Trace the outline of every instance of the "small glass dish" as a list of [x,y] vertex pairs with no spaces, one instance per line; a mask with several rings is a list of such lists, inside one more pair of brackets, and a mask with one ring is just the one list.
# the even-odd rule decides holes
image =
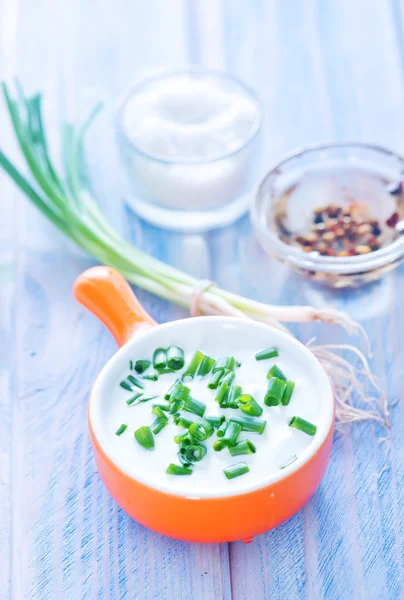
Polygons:
[[[269,171],[259,187],[251,209],[251,218],[257,236],[264,250],[311,280],[336,288],[357,287],[377,279],[400,264],[404,256],[404,227],[404,158],[389,150],[371,144],[351,142],[337,142],[310,146],[298,150],[285,158]],[[332,205],[344,214],[352,204],[366,208],[380,234],[380,247],[366,253],[340,257],[341,251],[335,256],[327,256],[295,242],[308,232],[308,227],[319,227],[312,218],[326,206]],[[388,226],[385,222],[393,217],[399,223],[394,227]]]
[[116,115],[116,126],[119,146],[130,184],[130,195],[126,199],[128,205],[143,219],[163,228],[187,232],[198,232],[226,225],[236,220],[249,210],[252,190],[259,170],[259,144],[262,115],[261,106],[254,92],[237,79],[225,73],[195,67],[187,70],[164,72],[140,82],[127,92],[119,103]]

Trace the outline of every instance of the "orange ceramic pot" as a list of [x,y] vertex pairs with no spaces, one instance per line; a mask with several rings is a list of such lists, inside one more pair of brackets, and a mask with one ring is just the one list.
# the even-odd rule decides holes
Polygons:
[[[331,385],[321,365],[308,349],[290,336],[276,330],[276,337],[284,337],[284,342],[294,345],[294,351],[300,352],[303,360],[311,360],[311,367],[317,369],[318,381],[327,413],[326,426],[317,432],[306,454],[287,469],[281,470],[269,479],[267,484],[230,495],[194,498],[150,486],[128,474],[110,456],[97,432],[99,416],[98,406],[102,399],[106,382],[116,364],[125,359],[132,345],[134,349],[139,336],[148,336],[153,328],[175,327],[180,321],[158,326],[139,303],[125,279],[114,270],[106,267],[95,267],[85,272],[77,279],[74,289],[75,297],[104,323],[114,336],[119,346],[125,346],[110,360],[97,379],[90,398],[88,416],[90,434],[97,466],[105,486],[121,508],[135,520],[158,533],[182,540],[196,542],[252,541],[253,537],[276,527],[301,509],[314,493],[319,485],[327,468],[332,444],[334,424],[334,399]],[[202,317],[195,319],[187,319],[186,323],[203,319],[231,320],[245,328],[247,322],[227,317]],[[252,327],[261,327],[272,336],[275,331],[266,325],[254,323]]]

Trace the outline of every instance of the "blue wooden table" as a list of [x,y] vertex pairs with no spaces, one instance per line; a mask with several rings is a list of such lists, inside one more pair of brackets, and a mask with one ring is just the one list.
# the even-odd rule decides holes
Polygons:
[[[328,600],[404,598],[404,415],[401,400],[404,375],[404,267],[372,287],[342,294],[312,287],[264,255],[256,243],[247,217],[232,227],[202,235],[184,236],[159,230],[141,222],[124,211],[125,182],[115,145],[112,117],[116,97],[138,77],[158,67],[194,63],[225,69],[241,77],[258,90],[265,108],[265,147],[263,168],[294,147],[328,139],[355,139],[379,143],[404,153],[404,1],[394,0],[160,0],[72,0],[68,2],[0,0],[0,77],[18,76],[28,90],[45,92],[46,119],[55,154],[59,154],[59,125],[62,119],[82,119],[96,100],[104,100],[106,109],[91,132],[86,149],[98,199],[114,224],[140,247],[200,277],[209,277],[230,289],[268,302],[330,305],[347,310],[365,326],[376,354],[373,364],[391,403],[392,426],[390,432],[371,422],[344,428],[335,438],[330,467],[317,494],[302,511],[278,529],[255,539],[251,544],[191,545],[164,538],[132,522],[109,498],[96,471],[87,435],[86,401],[93,379],[116,347],[109,334],[71,298],[74,278],[93,261],[68,244],[27,202],[6,178],[0,174],[0,357],[0,596],[1,600],[174,599],[240,600],[324,598]],[[162,321],[185,316],[185,312],[139,290],[140,299],[155,318]],[[320,341],[345,342],[347,337],[335,327],[299,325],[293,331],[305,342],[315,333]],[[19,162],[19,158],[3,108],[0,113],[0,144]]]

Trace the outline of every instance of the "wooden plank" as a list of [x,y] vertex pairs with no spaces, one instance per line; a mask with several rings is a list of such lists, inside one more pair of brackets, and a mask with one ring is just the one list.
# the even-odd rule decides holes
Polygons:
[[[14,531],[14,597],[50,598],[61,597],[94,598],[157,597],[162,593],[168,598],[211,597],[230,598],[227,545],[202,546],[182,543],[163,538],[132,522],[109,498],[96,473],[87,436],[86,397],[96,374],[114,350],[113,342],[96,321],[74,302],[71,296],[71,286],[78,273],[92,263],[78,254],[59,250],[63,245],[52,233],[44,245],[43,238],[49,230],[37,217],[32,222],[28,218],[21,222],[21,238],[38,242],[31,251],[24,243],[21,248],[19,302],[16,318],[20,324],[16,343],[22,380],[19,385],[14,424],[20,430],[15,439],[18,468],[14,474],[16,502],[13,509],[19,528]],[[116,96],[140,74],[162,65],[187,60],[183,4],[181,0],[166,8],[153,2],[148,4],[120,2],[111,12],[109,3],[88,3],[85,8],[78,2],[59,7],[43,2],[31,8],[23,6],[16,25],[18,53],[15,66],[24,81],[46,89],[49,95],[47,118],[53,139],[58,134],[55,125],[65,118],[83,117],[94,102],[100,98],[106,101],[106,110],[89,139],[90,168],[97,182],[96,191],[102,190],[102,200],[112,221],[119,224],[129,216],[120,210],[123,187],[111,120]],[[183,239],[174,234],[163,233],[134,220],[134,229],[128,232],[147,250],[174,263],[182,264],[184,248],[195,248],[193,272],[206,274],[209,262],[204,238]],[[161,320],[182,316],[183,312],[142,294],[147,309]],[[23,53],[31,39],[38,49],[22,67]],[[28,501],[32,510],[24,512],[23,503]],[[157,23],[154,13],[158,8],[161,18]],[[97,14],[97,28],[93,27],[95,10]],[[23,203],[23,214],[31,214]],[[154,44],[154,34],[160,43]]]

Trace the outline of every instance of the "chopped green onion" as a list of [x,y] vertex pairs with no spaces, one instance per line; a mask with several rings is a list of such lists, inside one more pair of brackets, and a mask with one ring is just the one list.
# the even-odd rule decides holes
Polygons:
[[226,474],[227,479],[232,479],[236,477],[240,476],[248,472],[249,472],[249,468],[246,463],[238,463],[225,468],[224,470],[225,476]]
[[268,406],[278,406],[281,402],[286,385],[285,381],[281,380],[276,377],[272,377],[268,383],[268,388],[264,399],[264,403]]
[[145,380],[156,381],[158,380],[158,375],[156,374],[151,374],[147,375],[143,375],[143,379]]
[[193,355],[182,377],[183,379],[188,378],[193,378],[198,368],[204,357],[203,353],[197,350]]
[[228,401],[226,408],[238,409],[239,408],[239,404],[238,401],[231,401],[233,402]]
[[222,382],[224,383],[221,383],[216,395],[215,400],[222,408],[226,407],[226,402],[228,398],[229,390],[229,384],[226,382]]
[[289,466],[298,459],[296,455],[293,455],[288,461],[279,467],[281,469],[283,469]]
[[158,371],[159,375],[170,374],[175,372],[175,370],[171,368],[165,368],[163,369],[159,369]]
[[147,360],[137,360],[134,367],[135,371],[139,374],[143,374],[150,366],[151,365],[151,361]]
[[[237,385],[234,385],[230,388],[228,401],[229,403],[229,407],[234,408],[238,408],[238,404],[237,400],[242,394],[242,390],[241,386]],[[235,402],[235,407],[234,405]]]
[[287,381],[285,385],[285,388],[282,397],[281,402],[284,406],[288,405],[292,396],[294,390],[295,384],[293,381]]
[[151,450],[154,449],[154,438],[152,433],[150,427],[146,426],[142,426],[134,432],[134,436],[138,443],[147,450]]
[[299,417],[295,416],[294,416],[289,423],[289,426],[292,427],[296,428],[305,433],[311,436],[314,436],[317,430],[317,426]]
[[219,385],[221,379],[224,374],[224,370],[222,369],[213,373],[210,380],[208,384],[208,388],[211,389],[217,389]]
[[205,355],[201,363],[200,363],[197,375],[202,377],[210,373],[215,363],[215,359]]
[[221,438],[224,436],[227,428],[228,424],[225,420],[216,432],[216,435]]
[[152,413],[158,417],[164,418],[167,419],[167,416],[160,406],[156,405],[154,405],[152,409]]
[[178,444],[185,446],[189,445],[194,442],[188,431],[185,432],[185,433],[181,435],[177,435],[174,437],[174,441]]
[[153,408],[159,407],[162,411],[168,412],[170,409],[170,404],[152,404]]
[[187,468],[191,468],[193,465],[188,461],[183,453],[179,452],[177,454],[179,461],[183,464],[181,465]]
[[180,447],[180,454],[185,457],[186,461],[190,463],[198,462],[202,460],[206,454],[207,450],[206,446],[199,444],[193,444],[189,445]]
[[141,389],[143,389],[144,386],[143,385],[137,378],[132,375],[128,375],[127,378],[127,380],[135,386]]
[[256,360],[259,361],[276,357],[279,355],[278,351],[275,347],[271,347],[257,353],[255,356]]
[[226,446],[223,442],[222,440],[216,440],[213,445],[213,449],[216,451],[220,451],[224,449]]
[[163,348],[158,348],[154,351],[153,356],[153,367],[157,370],[161,370],[166,368],[167,366],[167,361],[166,350]]
[[167,474],[178,475],[191,475],[193,471],[189,468],[182,466],[176,465],[172,463],[170,463],[166,471]]
[[189,427],[189,432],[196,440],[200,441],[204,441],[212,435],[214,431],[214,427],[210,422],[205,419],[201,418],[197,422],[193,422]]
[[272,366],[267,375],[267,379],[270,379],[274,377],[284,381],[288,380],[287,379],[286,377],[279,367],[276,364]]
[[119,436],[127,429],[128,425],[126,424],[121,424],[119,428],[117,429],[116,434],[118,436]]
[[185,401],[189,398],[190,394],[190,388],[187,387],[182,384],[180,384],[176,389],[169,399],[170,402],[175,401]]
[[262,408],[252,396],[248,394],[243,394],[238,398],[239,406],[240,410],[245,413],[253,417],[258,417],[262,414],[263,410]]
[[172,402],[170,408],[169,413],[170,415],[174,415],[178,413],[184,406],[184,402],[181,400],[176,401]]
[[206,405],[191,397],[189,397],[185,402],[184,407],[183,407],[185,411],[193,413],[201,417],[203,416],[206,409]]
[[256,452],[256,448],[254,444],[248,440],[244,440],[237,443],[234,446],[230,446],[229,449],[230,453],[232,456],[249,454],[253,454]]
[[169,400],[171,396],[174,396],[176,392],[182,385],[181,380],[179,379],[177,379],[171,386],[168,390],[164,395],[164,399],[167,400]]
[[250,417],[238,416],[231,416],[230,422],[237,423],[241,425],[243,431],[253,432],[257,433],[262,434],[265,429],[266,425],[266,421]]
[[120,386],[124,389],[128,391],[135,391],[136,387],[142,389],[143,389],[143,385],[134,377],[130,375],[126,378],[128,379],[123,380],[120,382]]
[[226,369],[231,371],[234,370],[237,364],[235,357],[231,356],[227,357],[222,357],[218,358],[213,368],[213,373],[214,373],[219,370]]
[[187,429],[192,425],[193,421],[191,421],[183,417],[183,416],[178,415],[174,417],[174,423],[178,426]]
[[174,370],[178,370],[183,368],[184,364],[184,353],[182,349],[177,346],[170,346],[167,350],[166,354],[167,358],[167,366]]
[[204,418],[212,424],[215,428],[219,428],[225,420],[225,416],[224,415],[218,416],[206,416],[206,414]]
[[225,382],[226,383],[230,386],[232,383],[235,377],[235,375],[234,371],[226,371],[225,369],[224,374],[220,382],[221,384]]
[[137,393],[126,401],[127,405],[131,405],[142,396],[142,392],[137,392]]
[[164,415],[162,416],[158,416],[151,425],[150,428],[153,434],[157,434],[166,426],[168,422],[168,418]]
[[129,362],[129,369],[132,370],[133,370],[134,367],[133,362],[131,359]]
[[225,434],[222,439],[223,443],[227,445],[227,446],[231,446],[236,444],[239,434],[241,433],[242,427],[240,424],[230,421],[227,426]]

